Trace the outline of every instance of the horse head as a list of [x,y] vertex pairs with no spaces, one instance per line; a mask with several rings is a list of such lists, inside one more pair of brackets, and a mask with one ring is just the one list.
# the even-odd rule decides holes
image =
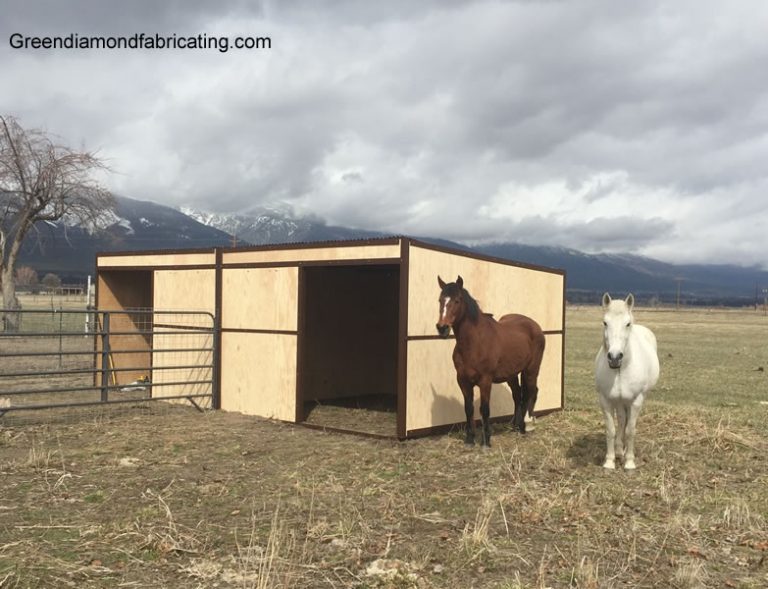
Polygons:
[[464,316],[466,304],[463,295],[463,280],[460,275],[455,282],[447,284],[438,276],[438,281],[441,291],[439,301],[439,317],[436,327],[439,335],[445,339],[449,336],[451,328],[457,322]]
[[625,300],[612,300],[609,293],[604,293],[602,303],[604,312],[603,321],[603,348],[606,352],[609,367],[616,370],[621,367],[626,345],[630,335],[633,322],[632,309],[634,305],[634,296],[630,293]]

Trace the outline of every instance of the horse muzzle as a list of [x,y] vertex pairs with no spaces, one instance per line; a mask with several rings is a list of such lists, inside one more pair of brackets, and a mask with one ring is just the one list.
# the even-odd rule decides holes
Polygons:
[[618,369],[621,367],[623,358],[623,353],[621,353],[614,355],[608,352],[607,356],[607,360],[608,364],[611,369]]
[[450,329],[451,329],[449,325],[445,325],[437,324],[436,327],[438,333],[440,337],[444,338],[448,338],[450,334]]

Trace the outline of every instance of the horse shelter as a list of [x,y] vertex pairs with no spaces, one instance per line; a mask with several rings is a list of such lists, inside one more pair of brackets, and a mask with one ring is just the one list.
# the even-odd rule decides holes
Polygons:
[[[528,315],[540,324],[546,336],[536,413],[542,414],[563,408],[565,271],[517,263],[444,247],[405,237],[197,250],[102,253],[97,256],[97,303],[100,310],[148,309],[154,311],[207,311],[215,317],[217,345],[211,375],[215,382],[212,407],[316,427],[404,439],[447,431],[464,421],[464,407],[452,361],[453,338],[441,339],[434,328],[438,313],[438,275],[448,281],[462,275],[466,289],[479,301],[483,311],[498,316],[513,312]],[[493,385],[490,414],[495,421],[512,418],[513,397],[506,385]],[[154,326],[155,338],[162,337],[162,326]]]

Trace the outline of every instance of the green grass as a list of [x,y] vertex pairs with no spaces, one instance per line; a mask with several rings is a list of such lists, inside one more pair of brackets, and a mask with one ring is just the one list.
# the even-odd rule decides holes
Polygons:
[[[35,333],[82,332],[85,327],[85,315],[79,312],[86,309],[85,297],[41,295],[21,294],[19,298],[22,312],[19,332]],[[33,311],[27,313],[22,311]]]
[[[739,414],[743,417],[755,409],[760,400],[768,400],[768,318],[762,312],[724,310],[658,310],[640,309],[635,311],[635,321],[653,329],[657,337],[661,371],[660,382],[652,396],[654,401],[681,407],[728,408],[728,414]],[[566,355],[567,359],[566,382],[569,407],[590,407],[593,401],[586,392],[592,385],[594,357],[600,345],[600,329],[601,312],[599,308],[582,308],[568,310]]]

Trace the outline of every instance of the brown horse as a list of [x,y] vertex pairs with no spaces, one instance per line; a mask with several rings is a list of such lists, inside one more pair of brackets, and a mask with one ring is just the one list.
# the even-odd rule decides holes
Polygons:
[[471,445],[475,442],[474,401],[474,387],[479,386],[481,401],[480,410],[483,424],[484,444],[490,448],[490,400],[492,384],[506,382],[511,388],[515,405],[513,424],[521,433],[525,433],[525,413],[533,414],[538,392],[537,381],[545,346],[545,337],[538,323],[526,316],[518,314],[503,315],[497,322],[491,315],[482,312],[477,302],[463,287],[463,280],[460,275],[454,283],[446,284],[438,275],[438,283],[441,289],[440,300],[440,315],[436,327],[440,336],[447,338],[452,327],[456,338],[453,359],[457,374],[457,380],[463,395],[467,425],[465,442]]

